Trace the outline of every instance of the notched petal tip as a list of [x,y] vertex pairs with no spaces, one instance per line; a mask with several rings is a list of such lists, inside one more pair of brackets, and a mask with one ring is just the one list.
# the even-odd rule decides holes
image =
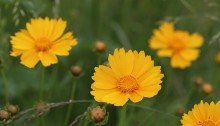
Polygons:
[[20,56],[16,54],[17,53],[11,52],[10,51],[10,56],[16,57]]
[[20,63],[25,66],[31,69],[35,67],[37,65],[29,65],[26,63],[22,61]]

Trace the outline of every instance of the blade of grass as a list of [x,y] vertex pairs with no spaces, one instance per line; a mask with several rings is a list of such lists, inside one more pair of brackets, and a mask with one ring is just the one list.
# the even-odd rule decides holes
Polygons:
[[128,103],[127,105],[129,106],[136,107],[143,109],[149,110],[150,111],[155,112],[169,116],[176,119],[178,119],[180,118],[172,114],[161,111],[153,108],[149,108],[151,107],[141,105]]

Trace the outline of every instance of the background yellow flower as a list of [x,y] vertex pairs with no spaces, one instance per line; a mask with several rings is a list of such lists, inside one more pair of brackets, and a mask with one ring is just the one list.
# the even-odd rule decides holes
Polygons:
[[209,104],[206,102],[201,101],[199,105],[196,104],[192,110],[193,111],[189,111],[188,114],[184,114],[183,118],[182,118],[181,122],[183,126],[220,126],[220,101],[215,104],[216,103],[212,102]]
[[154,30],[154,34],[152,38],[150,40],[150,48],[158,50],[157,52],[158,56],[163,57],[171,57],[171,66],[175,68],[185,68],[191,66],[191,62],[197,59],[199,55],[199,51],[200,52],[198,48],[202,45],[203,41],[203,37],[197,33],[193,33],[191,36],[187,31],[175,30],[173,24],[170,22],[166,22],[162,24],[161,25],[158,30]]
[[95,98],[96,101],[101,102],[105,102],[110,104],[114,104],[116,106],[123,106],[129,99],[133,102],[139,102],[145,97],[149,98],[155,96],[161,88],[161,79],[165,76],[161,72],[161,66],[154,66],[154,62],[152,61],[150,56],[145,56],[144,50],[139,53],[137,51],[133,51],[129,50],[127,53],[123,48],[119,50],[116,48],[113,55],[109,55],[108,59],[110,67],[102,65],[95,68],[95,72],[92,78],[95,82],[91,86],[93,90],[91,93]]
[[14,34],[16,35],[11,37],[12,50],[11,55],[12,56],[16,57],[21,55],[21,64],[22,64],[30,68],[33,68],[40,61],[41,61],[43,66],[50,66],[51,64],[55,64],[58,62],[57,55],[60,56],[65,56],[69,55],[69,51],[72,47],[76,45],[77,43],[76,39],[73,37],[71,32],[66,33],[62,36],[63,33],[66,27],[66,22],[61,19],[55,20],[57,19],[50,19],[46,17],[45,19],[39,18],[35,19],[31,19],[31,22],[26,24],[27,30],[22,30]]

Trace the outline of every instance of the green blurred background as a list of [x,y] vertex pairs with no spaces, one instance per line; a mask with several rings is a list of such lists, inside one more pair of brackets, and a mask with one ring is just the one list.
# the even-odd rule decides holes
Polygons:
[[[5,71],[9,86],[9,94],[11,103],[19,105],[21,111],[34,106],[38,101],[40,74],[40,65],[33,69],[29,69],[19,63],[21,59],[8,56],[11,48],[10,41],[10,36],[21,29],[25,29],[25,24],[33,17],[39,17],[62,18],[67,20],[67,27],[66,31],[72,31],[79,42],[77,46],[72,49],[69,57],[59,57],[59,63],[46,68],[45,87],[45,102],[56,102],[69,100],[70,91],[73,79],[70,71],[71,65],[78,65],[82,67],[83,71],[82,77],[77,80],[77,86],[75,98],[77,100],[85,99],[92,100],[93,98],[90,94],[92,81],[91,77],[94,71],[94,67],[97,66],[100,55],[94,50],[93,45],[95,41],[100,40],[106,42],[107,46],[106,52],[101,55],[101,62],[106,63],[108,54],[113,52],[115,48],[123,47],[127,49],[143,50],[155,60],[155,65],[162,65],[162,71],[165,75],[162,85],[162,89],[157,96],[150,99],[146,98],[137,104],[145,108],[141,108],[132,106],[128,106],[126,118],[126,126],[180,126],[181,114],[176,114],[182,111],[186,112],[192,108],[194,104],[198,103],[202,100],[210,102],[219,100],[220,93],[218,90],[220,87],[220,67],[216,61],[216,55],[219,50],[220,32],[220,0],[0,0],[0,55],[2,62],[2,66],[1,71]],[[177,29],[188,30],[190,33],[197,32],[204,36],[205,42],[201,49],[201,55],[197,61],[193,62],[192,66],[184,70],[171,68],[169,62],[169,58],[161,58],[157,57],[156,52],[151,50],[148,45],[148,41],[152,34],[153,29],[157,28],[161,21],[174,21]],[[67,110],[67,105],[50,110],[45,116],[46,126],[62,126]],[[196,87],[193,82],[197,76],[203,77],[204,81],[211,84],[215,91],[209,95],[205,95],[200,88]],[[120,107],[116,107],[109,105],[106,110],[110,112],[109,120],[106,126],[117,126],[120,119],[119,114]],[[70,123],[78,115],[84,112],[90,104],[88,103],[75,103],[71,114]],[[4,109],[4,88],[2,76],[0,79],[0,108]],[[27,124],[29,126],[39,126],[39,120],[35,119]],[[22,118],[9,125],[17,126],[22,124]],[[94,125],[82,120],[78,125]]]

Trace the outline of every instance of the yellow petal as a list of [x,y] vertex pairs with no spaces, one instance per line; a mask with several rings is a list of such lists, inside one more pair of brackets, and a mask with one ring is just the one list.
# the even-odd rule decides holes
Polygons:
[[115,49],[114,54],[115,55],[111,55],[111,53],[108,57],[109,64],[112,69],[116,75],[121,77],[122,75],[123,77],[123,73],[120,71],[121,65],[119,57],[119,53],[118,49]]
[[65,56],[69,55],[69,51],[70,51],[73,45],[74,47],[77,43],[76,39],[73,39],[72,33],[70,32],[67,33],[61,38],[55,42],[53,44],[50,50],[50,52],[56,54],[56,55]]
[[50,66],[52,64],[56,64],[58,61],[57,57],[55,57],[57,56],[53,54],[48,52],[39,52],[38,54],[39,58],[43,65],[43,66],[47,67],[45,66]]
[[114,104],[115,104],[116,101],[118,101],[118,99],[121,93],[118,91],[114,91],[116,92],[112,92],[108,94],[103,97],[102,96],[102,101],[107,103]]
[[22,54],[21,59],[21,64],[22,64],[30,68],[36,67],[34,66],[39,62],[39,58],[37,53],[36,50],[28,50],[30,51],[26,51]]
[[161,49],[168,48],[169,44],[168,46],[167,42],[164,42],[168,40],[166,40],[162,41],[157,39],[160,39],[155,36],[151,38],[149,42],[149,44],[150,48],[155,49]]
[[122,73],[124,74],[122,75],[130,75],[133,69],[134,63],[134,55],[132,51],[130,49],[126,54],[125,51],[122,49],[120,49],[119,52],[120,61],[117,62],[120,63],[121,68],[120,68]]
[[184,126],[197,126],[197,124],[196,120],[193,119],[188,116],[189,115],[184,114],[183,119],[182,118],[181,122],[183,125]]
[[99,82],[95,82],[94,84],[93,82],[93,86],[96,88],[101,89],[111,89],[116,88],[117,85],[113,83],[109,83],[107,82],[103,83]]
[[105,84],[106,82],[109,83],[116,84],[118,78],[115,76],[112,70],[112,69],[109,68],[105,66],[98,66],[100,67],[95,67],[95,72],[93,77],[92,75],[92,79],[97,82]]
[[41,33],[39,29],[40,28],[42,27],[40,26],[39,26],[37,22],[36,23],[35,19],[31,19],[31,23],[26,23],[26,25],[28,33],[30,33],[31,36],[36,40],[40,37],[40,33]]
[[135,92],[131,93],[133,94],[130,94],[129,98],[131,101],[135,103],[141,101],[143,98],[144,97]]
[[57,30],[53,30],[53,31],[50,36],[49,39],[50,37],[51,41],[54,41],[58,39],[63,33],[66,27],[66,21],[65,21],[60,18],[57,22],[56,20],[53,27]]
[[192,61],[197,59],[199,55],[199,50],[197,49],[185,49],[181,51],[180,54],[185,60],[187,60]]
[[116,97],[117,100],[116,101],[114,104],[116,106],[123,106],[125,103],[126,105],[126,103],[129,99],[128,100],[129,95],[124,93],[120,93],[119,96]]
[[[154,67],[151,69],[147,71],[143,74],[141,76],[137,77],[138,82],[141,83],[148,83],[149,80],[154,80],[159,77],[164,77],[163,76],[162,74],[162,76],[160,75],[161,71],[161,67],[159,66],[155,66],[157,67]],[[163,78],[159,78],[161,79]]]
[[51,37],[53,33],[53,31],[57,28],[55,26],[56,20],[55,19],[51,19],[51,21],[47,16],[44,21],[43,33],[42,31],[42,33],[46,36],[47,36],[48,39],[49,37],[51,42],[53,39]]
[[192,34],[188,43],[187,42],[187,47],[196,48],[200,47],[203,43],[204,41],[203,37],[197,33],[193,33],[195,34]]
[[[138,72],[143,69],[143,66],[147,67],[145,66],[146,62],[150,64],[154,63],[153,62],[152,63],[151,58],[152,57],[148,56],[145,58],[145,53],[144,51],[140,51],[140,53],[139,53],[136,51],[134,51],[134,63],[133,70],[131,74],[133,75],[137,75]],[[147,59],[145,60],[143,59]]]
[[[136,72],[133,72],[131,73],[137,78],[139,78],[143,75],[148,71],[154,67],[154,61],[152,61],[150,56],[147,56],[143,58],[140,57],[140,61],[137,62],[141,62],[144,63],[140,66],[142,67],[139,66],[139,67],[142,68],[137,71],[137,70],[138,67],[137,68],[135,64],[134,69],[134,71],[136,71]],[[137,63],[139,64],[141,63]]]
[[10,54],[12,56],[16,57],[21,55],[24,51],[25,50],[15,49],[17,48],[12,48],[12,50]]
[[163,82],[161,80],[164,76],[165,75],[158,73],[155,74],[155,73],[151,75],[145,79],[141,82],[140,81],[140,85],[139,83],[140,87],[144,87],[148,86],[157,85]]
[[175,54],[171,59],[171,66],[174,68],[182,68],[183,69],[191,65],[191,62],[184,59],[182,57],[180,54]]
[[136,91],[139,95],[149,98],[155,96],[161,88],[161,85],[154,85],[152,86],[147,87],[143,88],[142,88]]
[[164,36],[168,37],[173,34],[174,30],[174,28],[173,23],[169,22],[165,22],[161,24],[160,28],[159,28],[161,32]]
[[103,102],[102,99],[104,96],[109,94],[113,92],[114,92],[118,91],[115,89],[111,89],[109,90],[95,90],[90,92],[91,94],[92,95],[96,97],[94,98],[100,102]]
[[161,49],[160,51],[159,49],[157,53],[159,57],[171,57],[173,54],[173,50],[167,49]]
[[26,30],[21,30],[21,31],[16,33],[14,37],[13,35],[11,38],[11,43],[14,49],[15,48],[21,50],[28,50],[34,48],[34,41],[32,37],[28,34]]

